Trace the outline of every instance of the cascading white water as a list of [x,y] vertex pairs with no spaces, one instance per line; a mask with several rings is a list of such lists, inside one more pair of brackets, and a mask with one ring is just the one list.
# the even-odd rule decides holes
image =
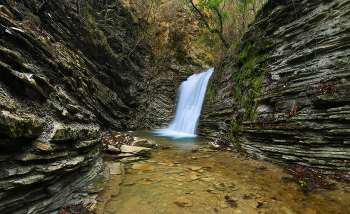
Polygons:
[[178,94],[178,102],[174,119],[167,129],[156,130],[156,133],[169,136],[176,137],[190,137],[195,136],[197,125],[206,91],[207,86],[209,79],[215,69],[213,67],[205,72],[193,75],[181,84]]

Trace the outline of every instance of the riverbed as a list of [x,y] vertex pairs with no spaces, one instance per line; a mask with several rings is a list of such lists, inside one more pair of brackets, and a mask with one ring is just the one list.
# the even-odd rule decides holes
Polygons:
[[244,213],[248,214],[259,213],[284,213],[289,214],[320,213],[350,213],[350,193],[343,189],[344,183],[337,183],[336,190],[315,190],[311,192],[302,191],[299,184],[286,181],[285,177],[291,177],[285,171],[283,166],[276,165],[263,160],[254,158],[244,153],[236,153],[229,149],[212,150],[208,144],[209,140],[200,137],[175,139],[167,137],[149,135],[149,132],[136,132],[134,136],[156,141],[159,148],[154,150],[151,157],[146,160],[124,164],[125,174],[121,184],[119,194],[106,205],[104,213],[112,214],[154,214],[175,213]]

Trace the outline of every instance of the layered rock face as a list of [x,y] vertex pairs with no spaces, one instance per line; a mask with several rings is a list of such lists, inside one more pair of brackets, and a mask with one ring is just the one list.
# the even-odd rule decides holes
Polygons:
[[256,20],[242,39],[241,46],[224,58],[212,77],[199,128],[199,133],[220,139],[227,142],[235,142],[247,151],[279,163],[296,163],[301,165],[328,169],[349,170],[350,149],[349,145],[350,129],[350,82],[350,22],[350,0],[318,1],[307,0],[299,1],[290,1],[269,1],[260,12]]
[[[0,213],[56,213],[59,208],[70,201],[86,197],[88,193],[98,192],[106,185],[101,178],[104,167],[101,157],[105,148],[101,142],[99,130],[101,126],[124,130],[132,126],[131,122],[136,113],[147,106],[150,85],[157,73],[151,69],[153,57],[148,46],[139,34],[139,28],[133,21],[129,11],[121,2],[113,0],[107,1],[98,0],[78,1],[63,0],[57,1],[46,0],[42,1],[6,1],[0,0],[0,136]],[[174,97],[175,91],[168,95]]]

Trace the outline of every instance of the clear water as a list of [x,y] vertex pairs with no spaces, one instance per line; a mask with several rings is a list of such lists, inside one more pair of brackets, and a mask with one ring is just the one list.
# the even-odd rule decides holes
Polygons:
[[179,89],[178,97],[178,101],[175,115],[174,119],[167,129],[163,129],[157,130],[157,134],[168,136],[172,136],[177,138],[188,137],[196,137],[196,130],[202,106],[206,91],[207,86],[209,79],[215,69],[213,67],[205,72],[197,74],[192,75],[185,81],[181,85]]
[[[161,146],[168,146],[172,148],[155,150],[151,158],[145,161],[130,163],[124,165],[126,173],[118,195],[107,204],[104,213],[109,214],[126,214],[203,213],[232,213],[255,214],[259,213],[304,214],[319,214],[334,213],[345,214],[350,213],[350,193],[344,190],[345,183],[337,183],[337,190],[320,190],[306,194],[302,192],[298,184],[283,181],[282,177],[288,177],[281,167],[262,160],[254,160],[241,157],[236,153],[229,151],[221,151],[211,152],[205,144],[209,141],[201,137],[191,138],[179,138],[155,136],[153,132],[143,132],[132,133],[137,137],[155,140]],[[224,196],[228,196],[237,203],[237,207],[231,207]],[[224,184],[226,189],[222,191],[215,189],[214,184]],[[187,204],[178,203],[181,197],[186,199]],[[193,149],[199,149],[194,154]],[[258,208],[259,203],[263,204]]]

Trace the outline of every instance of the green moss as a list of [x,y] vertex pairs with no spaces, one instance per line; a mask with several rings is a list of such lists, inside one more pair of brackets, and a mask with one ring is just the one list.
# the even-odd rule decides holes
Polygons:
[[73,57],[75,54],[69,49],[63,45],[61,44],[59,48],[60,48],[61,52],[66,53],[69,57],[73,58]]
[[264,50],[271,47],[271,45],[266,38],[264,39],[262,47],[258,48],[254,47],[254,41],[250,41],[250,42],[243,45],[243,49],[240,54],[238,58],[237,69],[238,71],[234,73],[236,84],[236,92],[235,99],[240,102],[242,107],[246,109],[246,112],[243,117],[244,121],[255,117],[255,107],[261,93],[261,86],[264,80],[265,76],[266,70],[264,62],[268,55]]
[[235,120],[237,121],[232,120],[231,123],[231,139],[235,142],[237,138],[237,135],[240,135],[242,130],[242,127],[240,121]]
[[333,97],[334,94],[332,93],[328,93],[324,95],[326,97],[324,98],[329,98]]
[[286,101],[282,101],[280,102],[279,102],[275,105],[278,106],[280,108],[284,108],[285,106],[288,102]]
[[240,152],[245,153],[246,153],[246,149],[242,147],[240,147],[239,150]]
[[78,62],[80,67],[84,69],[85,69],[85,65],[82,59],[79,59]]
[[208,137],[212,137],[212,133],[208,133],[207,135]]
[[2,109],[7,110],[11,112],[13,112],[17,110],[18,106],[15,101],[10,98],[7,96],[6,96],[4,92],[0,89],[0,106]]
[[96,193],[100,192],[107,186],[107,182],[105,177],[102,175],[101,175],[95,179],[93,183],[88,186],[85,190],[85,192],[90,193]]

